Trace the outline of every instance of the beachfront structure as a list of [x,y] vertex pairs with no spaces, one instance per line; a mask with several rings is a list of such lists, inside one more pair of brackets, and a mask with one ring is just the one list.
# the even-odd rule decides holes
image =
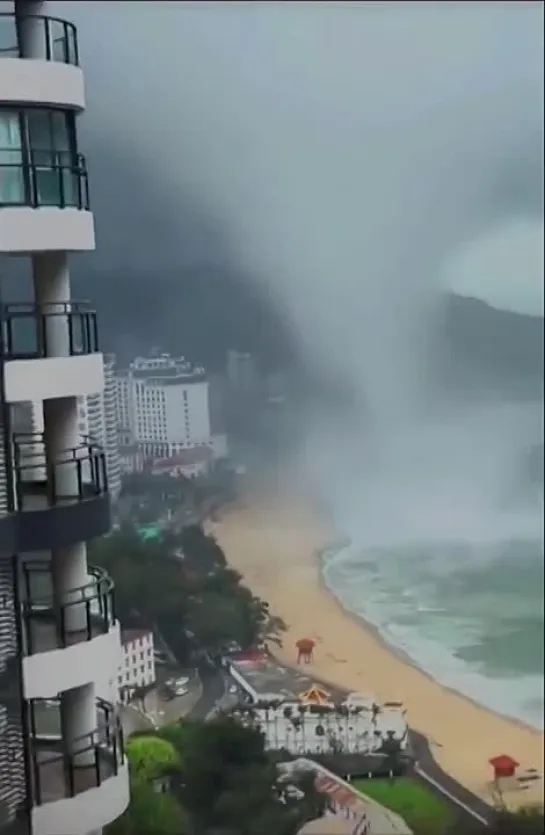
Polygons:
[[118,684],[121,701],[128,703],[136,691],[153,685],[156,680],[154,639],[153,631],[144,629],[122,629],[122,655],[118,673]]
[[330,692],[324,686],[314,684],[298,669],[292,670],[279,664],[264,649],[245,652],[235,652],[223,659],[230,675],[244,695],[245,703],[235,707],[233,713],[242,723],[258,727],[265,736],[267,748],[274,750],[284,749],[297,756],[355,754],[363,756],[386,753],[393,740],[401,753],[408,750],[408,727],[406,711],[402,703],[396,701],[380,703],[374,698],[358,693],[343,694]]
[[118,371],[116,377],[117,393],[116,402],[118,426],[124,438],[142,449],[146,458],[159,459],[171,457],[190,448],[201,446],[213,446],[210,423],[209,406],[209,385],[203,368],[193,366],[182,357],[176,358],[163,353],[155,356],[136,358],[127,369]]
[[385,743],[389,738],[398,741],[401,752],[408,749],[408,731],[406,718],[403,711],[398,708],[379,706],[366,708],[329,704],[321,706],[309,705],[303,699],[263,705],[240,706],[233,711],[233,715],[243,723],[258,728],[263,733],[269,750],[285,750],[297,756],[352,754],[367,755],[384,753]]
[[202,445],[184,450],[175,454],[170,457],[154,460],[151,465],[150,471],[152,475],[174,477],[172,478],[182,477],[188,479],[192,479],[204,476],[210,471],[214,458],[214,452],[212,446]]
[[[3,505],[0,520],[0,832],[12,835],[94,835],[123,812],[129,803],[129,776],[116,704],[119,696],[111,680],[116,680],[121,650],[119,628],[113,605],[113,583],[105,572],[87,564],[86,541],[104,534],[110,529],[110,504],[104,450],[94,440],[79,433],[78,399],[104,391],[104,366],[98,343],[96,313],[88,303],[72,299],[68,253],[95,249],[94,222],[89,203],[86,161],[78,144],[77,116],[85,106],[83,76],[79,63],[78,34],[72,23],[43,15],[45,3],[17,0],[12,4],[2,4],[0,66],[0,254],[17,257],[32,274],[32,301],[1,304],[0,410]],[[45,716],[56,716],[54,733],[42,723]],[[16,425],[21,413],[26,425],[22,430]],[[32,423],[35,415],[43,425],[38,431]]]

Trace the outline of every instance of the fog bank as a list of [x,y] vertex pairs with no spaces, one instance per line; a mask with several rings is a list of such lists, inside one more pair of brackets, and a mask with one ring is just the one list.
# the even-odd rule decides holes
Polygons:
[[[484,512],[520,527],[520,514],[505,516],[505,497],[526,445],[542,436],[540,407],[492,402],[477,405],[465,399],[447,409],[434,370],[437,316],[447,272],[460,292],[503,305],[542,307],[533,267],[536,237],[520,235],[521,223],[543,229],[543,218],[523,218],[520,207],[490,202],[500,174],[543,125],[543,7],[537,3],[440,4],[284,3],[79,3],[55,4],[80,22],[90,108],[86,124],[90,137],[99,136],[152,175],[158,211],[173,223],[181,194],[189,195],[224,230],[231,258],[284,306],[306,364],[327,378],[341,380],[353,393],[353,409],[337,418],[307,414],[307,445],[298,465],[310,482],[319,485],[343,517],[342,524],[370,542],[389,536],[427,539],[451,531],[474,536]],[[538,152],[535,163],[537,177],[543,164]]]

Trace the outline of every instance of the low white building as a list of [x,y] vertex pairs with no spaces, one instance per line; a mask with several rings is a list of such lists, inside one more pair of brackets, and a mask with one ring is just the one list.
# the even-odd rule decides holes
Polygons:
[[379,753],[389,734],[400,743],[401,750],[406,750],[408,737],[405,718],[399,713],[380,714],[375,720],[369,712],[344,714],[334,709],[321,713],[302,712],[297,704],[283,703],[279,708],[263,708],[252,706],[251,711],[233,711],[243,724],[249,724],[258,728],[264,734],[267,749],[272,750],[284,749],[297,756],[325,755],[335,753],[349,753],[366,755]]
[[236,709],[232,712],[241,722],[258,728],[264,735],[267,748],[271,750],[284,749],[297,756],[325,755],[335,753],[346,753],[367,755],[381,753],[386,740],[395,740],[404,752],[408,746],[408,728],[405,709],[398,703],[388,703],[378,704],[362,697],[355,699],[355,693],[341,704],[337,705],[329,701],[328,694],[317,687],[313,687],[293,701],[280,698],[276,701],[273,694],[269,695],[270,703],[262,694],[255,704]]
[[201,446],[179,452],[172,456],[154,461],[151,467],[151,475],[167,475],[171,477],[182,477],[191,479],[206,475],[209,471],[213,458],[213,452],[208,446]]
[[144,629],[123,629],[122,634],[122,658],[118,675],[118,683],[121,700],[125,702],[129,701],[136,690],[152,685],[156,682],[154,637],[152,631]]

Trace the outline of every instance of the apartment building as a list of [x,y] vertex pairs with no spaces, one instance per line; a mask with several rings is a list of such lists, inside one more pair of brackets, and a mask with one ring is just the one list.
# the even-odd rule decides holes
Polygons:
[[[10,6],[2,4],[0,63],[0,254],[25,259],[33,276],[33,301],[0,305],[0,450],[0,819],[0,835],[96,835],[125,810],[129,801],[129,779],[115,689],[121,653],[120,628],[115,614],[112,579],[102,570],[88,564],[86,542],[109,531],[111,518],[105,448],[79,431],[78,401],[105,392],[104,360],[99,345],[96,313],[89,304],[72,298],[68,253],[95,249],[94,221],[89,202],[86,160],[78,143],[77,115],[85,109],[83,74],[79,63],[78,32],[70,22],[47,16],[44,3],[17,0]],[[42,726],[43,715],[56,714],[54,735]],[[19,414],[38,417],[18,426]]]
[[118,684],[121,700],[125,702],[129,701],[135,691],[153,685],[156,679],[154,637],[152,631],[143,629],[123,629],[122,634],[122,657],[118,674]]
[[227,357],[226,370],[228,383],[233,391],[242,394],[247,394],[255,391],[258,381],[258,376],[254,358],[249,353],[232,350],[228,350]]

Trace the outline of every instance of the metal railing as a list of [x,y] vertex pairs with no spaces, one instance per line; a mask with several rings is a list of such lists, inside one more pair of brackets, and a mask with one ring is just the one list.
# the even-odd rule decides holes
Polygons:
[[47,498],[47,507],[55,507],[62,504],[78,502],[105,495],[108,491],[105,452],[90,438],[82,435],[82,442],[76,446],[59,451],[53,460],[48,456],[43,433],[16,433],[12,436],[16,499],[19,510],[38,509],[30,500],[28,507],[26,501],[39,495]]
[[79,55],[77,33],[76,27],[72,23],[56,17],[41,15],[27,15],[19,17],[14,12],[0,12],[0,58],[29,58],[24,48],[25,32],[26,27],[35,53],[31,58],[79,66]]
[[70,357],[99,352],[97,317],[96,312],[87,301],[71,301],[70,302],[42,304],[22,303],[0,304],[0,356],[7,360],[44,358],[55,355],[49,352],[55,348],[49,335],[52,330],[56,331],[65,325],[66,348]]
[[[55,739],[40,737],[36,727],[36,708],[41,700],[29,700],[30,728],[30,755],[33,781],[33,802],[37,805],[75,796],[89,789],[98,787],[106,780],[116,775],[125,761],[123,733],[120,720],[113,705],[97,698],[97,726],[92,732],[69,740],[61,737]],[[60,702],[55,701],[58,705],[60,716]]]
[[29,158],[25,159],[22,149],[14,148],[0,148],[0,207],[16,207],[25,206],[35,208],[43,207],[74,208],[88,211],[90,207],[86,159],[83,154],[64,151],[47,150],[30,152]]
[[[107,572],[98,567],[89,567],[88,572],[91,578],[89,583],[66,591],[68,599],[64,601],[56,598],[53,592],[53,585],[51,563],[44,561],[32,561],[23,563],[24,600],[21,606],[26,655],[32,655],[53,649],[63,649],[81,642],[89,641],[101,634],[106,634],[116,622],[114,584]],[[45,594],[35,594],[35,588],[40,585],[49,586],[51,591]],[[70,623],[72,614],[77,617],[77,629]],[[47,628],[52,626],[53,642]]]

